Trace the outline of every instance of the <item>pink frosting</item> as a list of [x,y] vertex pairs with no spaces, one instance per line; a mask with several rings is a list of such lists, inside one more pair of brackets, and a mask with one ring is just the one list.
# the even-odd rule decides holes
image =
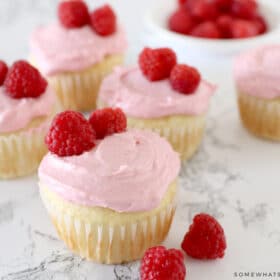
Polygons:
[[152,132],[146,131],[131,130],[120,134],[115,134],[106,138],[100,142],[94,149],[79,156],[63,157],[59,157],[50,153],[45,156],[39,168],[39,177],[42,184],[47,186],[63,198],[68,201],[82,205],[95,207],[96,206],[108,208],[120,212],[135,212],[152,210],[158,206],[163,198],[169,186],[176,178],[179,172],[180,166],[180,161],[177,153],[173,151],[169,143],[164,139]]
[[24,98],[16,99],[12,98],[6,94],[4,87],[0,87],[0,133],[14,132],[27,126],[34,118],[38,117],[49,116],[52,112],[55,101],[55,96],[52,90],[48,87],[45,92],[40,96],[36,98]]
[[82,70],[91,66],[96,63],[100,62],[106,55],[116,54],[120,54],[124,52],[127,46],[127,44],[124,30],[120,26],[115,33],[109,36],[101,36],[94,32],[90,26],[74,29],[66,29],[57,23],[48,26],[39,28],[32,33],[30,44],[31,46],[32,56],[40,69],[45,75],[53,75],[65,71],[73,71]]
[[234,74],[238,89],[244,93],[254,96],[267,99],[271,99],[275,98],[280,97],[280,73],[279,69],[280,63],[280,45],[270,45],[251,50],[243,54],[236,58],[234,65]]
[[173,115],[198,115],[207,111],[211,97],[215,91],[216,87],[203,80],[194,94],[186,95],[182,94],[172,89],[169,80],[165,80],[153,82],[149,81],[137,66],[132,68],[119,68],[115,69],[114,73],[109,76],[104,80],[100,90],[99,96],[100,100],[106,104],[106,106],[122,108],[127,115],[132,117],[151,118]]

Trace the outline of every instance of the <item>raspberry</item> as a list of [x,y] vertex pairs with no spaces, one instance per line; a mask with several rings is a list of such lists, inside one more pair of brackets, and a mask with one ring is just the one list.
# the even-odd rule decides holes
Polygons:
[[168,22],[170,30],[174,31],[175,32],[183,34],[187,34],[190,32],[194,25],[194,21],[187,9],[183,8],[180,8],[172,14],[169,19],[169,22]]
[[68,1],[63,1],[59,4],[58,9],[58,16],[61,23],[65,28],[79,28],[88,24],[89,22],[89,13],[87,5],[83,1],[79,0],[72,0]]
[[6,77],[6,76],[8,72],[8,68],[7,64],[4,61],[0,60],[0,86],[2,86]]
[[95,31],[97,33],[102,36],[107,36],[112,34],[116,31],[117,25],[117,21],[116,16],[112,8],[109,5],[105,5],[101,7],[92,12],[90,18],[91,16],[91,23],[92,27]]
[[177,59],[176,55],[173,50],[172,50],[168,48],[159,48],[157,49],[145,48],[141,53],[139,56],[139,65],[143,74],[151,81],[155,81],[162,80],[168,78],[172,69],[176,64]]
[[253,22],[245,20],[238,19],[233,22],[232,29],[233,38],[247,38],[257,36],[259,33],[258,26]]
[[142,260],[140,270],[141,280],[184,280],[186,275],[186,268],[184,264],[184,259],[183,255],[181,251],[175,249],[171,249],[167,250],[164,246],[161,246],[151,248],[146,251]]
[[178,5],[180,6],[184,6],[186,4],[188,0],[178,0]]
[[229,12],[231,8],[233,1],[234,0],[215,0],[215,3],[220,11],[223,12]]
[[267,32],[268,28],[268,24],[263,16],[259,15],[257,15],[253,20],[252,22],[254,22],[258,30],[259,35],[260,34],[263,34]]
[[217,25],[213,22],[209,21],[204,21],[206,22],[201,23],[194,28],[190,33],[190,35],[197,37],[199,37],[211,39],[217,39],[221,37],[221,35]]
[[216,22],[222,38],[229,39],[227,38],[232,38],[232,30],[233,18],[229,15],[221,15],[217,20]]
[[256,15],[258,8],[257,2],[254,0],[234,0],[231,10],[232,14],[236,17],[244,19],[251,19]]
[[102,109],[94,111],[91,115],[89,121],[94,130],[96,134],[97,139],[102,139],[106,136],[116,133],[120,133],[125,131],[127,126],[127,120],[125,115],[122,110],[118,108],[114,109],[110,108],[104,108],[106,109]]
[[204,0],[189,0],[187,4],[187,8],[188,7],[191,14],[191,15],[200,20],[212,20],[216,18],[219,14],[219,12],[217,6],[214,1]]
[[25,61],[21,60],[14,63],[9,70],[6,77],[4,84],[7,94],[14,98],[27,98],[25,97],[35,98],[39,96],[45,92],[47,86],[47,82],[41,75],[38,70]]
[[226,242],[223,228],[220,225],[217,220],[209,215],[203,213],[194,217],[193,223],[186,234],[182,243],[182,249],[191,257],[198,259],[210,259],[223,258],[225,252],[226,246]]
[[81,113],[73,111],[66,111],[57,115],[54,119],[48,132],[46,136],[45,141],[48,147],[49,151],[61,157],[67,156],[78,155],[82,154],[82,153],[91,149],[95,146],[95,133],[89,122],[87,121]]

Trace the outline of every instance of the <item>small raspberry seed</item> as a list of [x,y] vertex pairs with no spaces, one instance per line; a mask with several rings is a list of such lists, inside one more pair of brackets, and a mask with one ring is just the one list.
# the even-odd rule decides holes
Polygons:
[[162,80],[168,78],[173,67],[176,65],[177,59],[176,55],[174,51],[168,48],[160,48],[156,49],[146,48],[140,53],[139,58],[139,65],[142,72],[150,81],[157,81]]
[[43,78],[37,69],[32,66],[26,61],[21,60],[14,63],[10,68],[7,74],[6,78],[4,82],[4,86],[7,94],[13,98],[28,98],[26,97],[34,98],[38,97],[44,93],[46,89],[47,85],[47,81]]
[[6,76],[8,72],[8,68],[7,64],[4,61],[0,60],[0,86],[2,86],[6,77]]
[[58,9],[58,16],[61,24],[66,28],[79,28],[84,26],[88,24],[89,22],[89,13],[88,8],[85,2],[80,0],[71,0],[69,1],[63,1],[59,4]]
[[61,157],[68,156],[79,155],[86,151],[92,149],[95,145],[95,133],[89,122],[87,121],[81,113],[73,111],[66,111],[57,115],[52,122],[51,126],[46,136],[45,141],[48,147],[49,151]]
[[116,32],[117,26],[117,19],[116,15],[114,11],[109,5],[105,5],[93,11],[90,16],[91,20],[91,25],[93,29],[97,33],[102,36],[107,36],[112,34]]
[[204,21],[206,22],[201,23],[195,27],[194,28],[189,34],[195,37],[199,37],[209,39],[219,39],[221,36],[219,29],[216,23],[214,22],[208,21]]
[[181,251],[175,249],[171,249],[167,250],[164,246],[157,246],[159,247],[154,247],[147,250],[144,255],[141,262],[140,271],[141,280],[184,280],[186,276],[186,268],[184,264],[184,259],[183,255]]
[[191,257],[198,259],[212,259],[223,258],[225,253],[226,247],[226,241],[224,231],[221,226],[215,218],[209,215],[202,213],[203,214],[196,215],[193,220],[193,224],[189,228],[189,230],[186,234],[182,243],[182,249]]
[[127,127],[127,120],[125,115],[123,111],[119,108],[111,109],[113,108],[104,108],[106,109],[102,109],[94,111],[91,115],[89,119],[89,121],[96,134],[97,139],[102,139],[107,136],[116,133],[120,133],[125,131]]

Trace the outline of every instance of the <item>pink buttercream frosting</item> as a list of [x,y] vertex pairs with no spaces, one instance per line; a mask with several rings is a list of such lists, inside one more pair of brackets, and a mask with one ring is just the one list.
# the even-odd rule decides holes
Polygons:
[[279,70],[280,62],[280,45],[270,45],[251,50],[242,54],[236,58],[234,65],[234,74],[238,89],[243,93],[258,97],[260,98],[271,99],[280,97],[280,74]]
[[173,151],[169,143],[164,139],[152,132],[146,131],[131,130],[126,132],[109,136],[99,142],[95,148],[78,156],[60,157],[50,153],[45,156],[39,168],[39,176],[41,184],[48,187],[66,200],[81,205],[92,207],[102,207],[111,209],[120,212],[129,212],[148,211],[158,207],[166,192],[169,186],[176,178],[179,172],[180,166],[180,161],[177,153]]
[[45,27],[40,27],[33,32],[30,42],[32,57],[44,75],[52,75],[66,71],[77,71],[85,69],[101,61],[106,55],[121,54],[125,51],[127,44],[125,33],[122,27],[118,27],[117,31],[113,34],[109,36],[101,36],[94,32],[90,26],[85,26],[81,28],[71,29],[66,29],[58,23],[55,23]]
[[111,107],[120,107],[129,117],[154,118],[173,115],[198,115],[206,112],[209,106],[210,98],[213,94],[216,88],[216,87],[205,81],[201,81],[201,82],[195,93],[189,95],[185,95],[178,92],[173,89],[168,79],[154,82],[149,81],[142,73],[138,67],[128,68],[118,68],[109,76],[103,81],[99,95],[100,101]]
[[52,112],[55,101],[55,96],[53,92],[50,87],[47,87],[46,91],[40,96],[36,98],[25,98],[15,99],[6,94],[4,87],[2,86],[0,89],[0,133],[4,133],[13,132],[21,129],[26,127],[34,118],[38,117],[49,116]]

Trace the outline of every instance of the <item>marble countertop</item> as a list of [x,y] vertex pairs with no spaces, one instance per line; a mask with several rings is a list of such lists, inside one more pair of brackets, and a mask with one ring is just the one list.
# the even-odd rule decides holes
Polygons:
[[[280,189],[279,168],[280,148],[279,144],[255,138],[245,131],[239,121],[233,82],[230,73],[229,63],[225,63],[219,70],[207,65],[202,70],[210,80],[220,85],[219,91],[213,99],[204,141],[199,151],[190,162],[183,167],[180,178],[180,198],[178,207],[170,233],[164,245],[178,248],[194,214],[201,212],[206,212],[218,218],[226,232],[228,247],[225,258],[217,261],[198,261],[185,257],[188,274],[187,279],[195,280],[266,279],[280,279]],[[0,181],[0,280],[93,280],[138,280],[138,263],[114,266],[104,266],[90,263],[72,254],[58,238],[47,214],[39,198],[36,175],[19,180],[7,181]],[[52,13],[54,0],[49,1],[27,0],[12,0],[0,2],[0,31],[1,37],[0,56],[10,61],[28,55],[27,35],[38,22],[48,20]],[[133,45],[129,53],[129,61],[135,61],[135,52],[142,46],[130,27],[129,33]],[[245,276],[244,272],[255,272],[272,273],[272,276],[250,277]],[[121,0],[111,0],[121,11]],[[13,12],[17,19],[10,19]],[[144,9],[144,1],[140,6]],[[15,9],[18,5],[22,9]]]

